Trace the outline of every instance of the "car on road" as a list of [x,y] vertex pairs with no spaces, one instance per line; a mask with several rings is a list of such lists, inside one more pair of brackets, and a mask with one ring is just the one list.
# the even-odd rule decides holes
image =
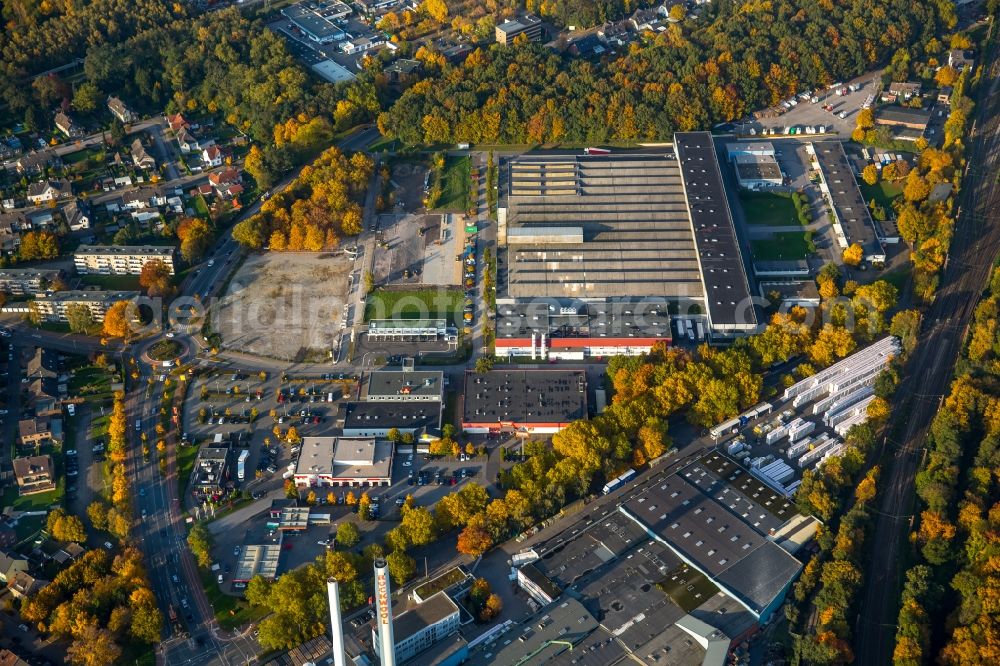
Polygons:
[[175,573],[173,573],[171,578],[174,583],[179,583],[179,578],[177,574]]
[[236,557],[238,557],[240,553],[240,548],[241,547],[238,546],[234,547],[233,555]]
[[141,517],[144,522],[147,517],[147,511],[146,509],[142,509],[141,513]]
[[22,623],[23,624],[18,625],[18,627],[21,631],[26,632],[30,631],[27,625]]
[[175,334],[174,332],[167,332],[164,336],[168,338],[172,338],[176,335]]
[[217,579],[218,584],[222,584],[224,580],[223,574],[218,574]]
[[111,542],[106,541],[104,544],[104,547],[109,550],[113,550],[113,546]]
[[140,489],[139,493],[140,497],[145,497],[146,492],[145,489],[146,488],[140,488]]
[[412,466],[412,462],[408,461],[403,461],[402,464],[404,467],[408,467]]
[[65,452],[67,456],[77,456],[77,451],[74,449],[69,449]]
[[209,259],[207,263],[207,266],[212,267],[214,266],[214,259]]

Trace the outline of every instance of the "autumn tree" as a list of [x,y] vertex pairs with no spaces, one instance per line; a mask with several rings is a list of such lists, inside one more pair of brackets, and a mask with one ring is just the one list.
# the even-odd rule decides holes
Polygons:
[[481,513],[474,515],[459,535],[457,545],[458,552],[473,557],[481,557],[493,544],[493,539],[488,529],[485,515]]
[[852,266],[856,266],[860,265],[864,258],[864,250],[860,243],[855,242],[843,251],[842,258],[845,264]]
[[867,164],[862,171],[862,178],[866,184],[873,186],[878,182],[879,176],[878,168],[873,164]]
[[139,284],[145,289],[150,297],[167,297],[173,294],[172,273],[171,268],[162,259],[154,259],[145,263],[141,270],[139,278]]
[[386,561],[389,571],[390,576],[397,586],[402,586],[412,578],[416,569],[416,564],[413,558],[401,551],[394,551],[386,557]]
[[354,522],[344,521],[338,525],[336,533],[336,542],[338,546],[347,549],[352,548],[360,542],[361,537],[360,532]]
[[104,335],[108,337],[121,337],[127,339],[131,335],[132,329],[132,323],[135,317],[135,309],[132,303],[128,301],[117,301],[108,308],[105,314],[102,329]]

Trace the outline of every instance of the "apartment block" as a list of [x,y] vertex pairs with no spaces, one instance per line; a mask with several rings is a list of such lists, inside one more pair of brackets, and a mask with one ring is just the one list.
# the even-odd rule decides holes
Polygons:
[[81,245],[74,255],[74,264],[78,274],[91,274],[136,275],[140,274],[145,264],[155,259],[162,260],[170,269],[172,275],[174,271],[173,248],[169,246],[103,246]]

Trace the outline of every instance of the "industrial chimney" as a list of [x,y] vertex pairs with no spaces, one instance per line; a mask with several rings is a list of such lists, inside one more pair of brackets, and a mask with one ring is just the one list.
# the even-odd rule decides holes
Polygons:
[[395,646],[393,632],[389,574],[386,559],[377,557],[374,562],[376,617],[379,641],[379,655],[381,666],[395,666]]
[[330,578],[327,584],[330,610],[331,630],[331,647],[334,666],[346,666],[345,661],[345,654],[342,619],[341,614],[338,582],[334,579]]

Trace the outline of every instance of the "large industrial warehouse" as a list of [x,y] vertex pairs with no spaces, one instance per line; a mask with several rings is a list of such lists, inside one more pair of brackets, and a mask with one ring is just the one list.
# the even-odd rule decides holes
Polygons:
[[496,349],[497,356],[535,356],[553,359],[578,359],[590,356],[646,353],[655,342],[671,339],[670,320],[701,322],[712,338],[729,338],[756,331],[758,319],[750,300],[750,288],[711,135],[706,132],[676,134],[674,147],[607,153],[530,153],[505,163],[503,193],[498,211],[498,313]]

